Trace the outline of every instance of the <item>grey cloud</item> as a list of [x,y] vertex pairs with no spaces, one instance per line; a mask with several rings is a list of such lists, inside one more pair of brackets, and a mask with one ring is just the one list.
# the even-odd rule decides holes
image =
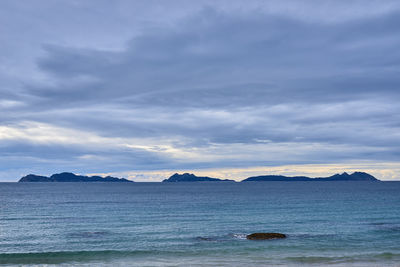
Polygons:
[[[75,159],[83,155],[105,156],[104,169],[120,169],[191,168],[245,166],[276,164],[339,162],[349,160],[397,160],[400,145],[399,128],[399,101],[400,34],[398,9],[359,16],[350,20],[338,19],[327,22],[321,19],[306,19],[300,14],[247,10],[242,12],[233,12],[228,9],[208,7],[194,14],[188,12],[184,18],[156,27],[152,24],[132,33],[133,37],[118,49],[107,49],[103,44],[96,47],[73,45],[63,42],[49,42],[42,44],[43,54],[35,60],[39,71],[49,80],[23,85],[21,91],[0,91],[0,97],[22,101],[22,106],[0,106],[3,115],[0,122],[37,121],[73,129],[94,132],[101,136],[169,140],[176,147],[184,150],[201,149],[213,156],[213,145],[220,145],[223,153],[229,154],[229,146],[238,144],[265,146],[265,152],[249,158],[240,158],[249,151],[236,151],[237,158],[223,158],[189,162],[179,159],[166,158],[155,152],[92,149],[82,145],[66,149],[58,146],[46,147],[32,147],[27,143],[3,147],[11,157],[23,155],[52,160],[68,157],[71,165],[82,164],[82,170],[94,164],[95,160],[82,163]],[[268,144],[287,144],[294,147],[301,146],[294,158],[279,157],[275,160],[270,159]],[[330,151],[311,148],[312,144],[338,148]]]
[[68,170],[73,170],[77,172],[88,171],[95,172],[99,170],[100,165],[103,172],[112,172],[136,169],[147,169],[151,166],[156,166],[161,169],[170,166],[171,160],[158,154],[138,149],[131,149],[88,146],[84,144],[79,145],[41,144],[33,143],[22,140],[20,141],[14,141],[0,142],[0,172],[7,169],[28,168],[44,170],[47,169],[45,172]]
[[[184,22],[176,28],[146,33],[133,39],[127,50],[120,52],[107,52],[83,49],[51,47],[46,48],[48,55],[38,63],[42,69],[54,75],[60,80],[55,88],[36,88],[36,94],[54,101],[62,100],[83,102],[114,101],[128,101],[133,106],[163,106],[198,107],[245,106],[294,102],[344,101],[348,98],[367,97],[369,93],[398,98],[399,79],[396,70],[400,57],[396,44],[400,43],[400,38],[396,38],[398,14],[382,17],[365,19],[357,22],[331,25],[312,24],[282,17],[256,15],[254,18],[240,18],[217,12],[206,11],[196,17]],[[351,47],[353,42],[368,42],[372,37],[377,38],[391,37],[392,41],[371,47],[341,48],[345,45]],[[80,84],[80,78],[88,81]],[[206,21],[198,24],[197,20]]]
[[[292,104],[294,113],[299,111],[315,113],[320,112],[317,107],[307,110],[300,107],[306,105],[345,103],[341,108],[347,110],[346,114],[329,120],[343,120],[345,116],[355,120],[350,102],[363,99],[365,105],[374,105],[377,98],[394,100],[399,96],[397,88],[400,79],[394,69],[386,69],[388,57],[377,57],[371,50],[378,51],[389,48],[393,50],[390,60],[398,54],[393,44],[400,41],[393,36],[396,32],[397,13],[386,16],[362,19],[357,21],[335,24],[316,24],[278,16],[255,15],[251,18],[235,16],[207,9],[200,14],[170,29],[156,30],[134,38],[126,50],[115,52],[47,46],[48,56],[39,62],[39,66],[59,79],[59,83],[53,88],[35,88],[35,92],[45,99],[43,107],[47,109],[85,105],[98,105],[102,103],[113,103],[128,111],[142,109],[165,113],[178,117],[191,109],[222,109],[235,114],[235,110],[242,108],[260,109],[279,104]],[[160,132],[171,134],[199,136],[216,142],[244,142],[263,137],[275,141],[292,141],[295,137],[292,131],[301,127],[291,127],[279,122],[289,120],[291,124],[305,124],[304,120],[286,114],[275,114],[275,123],[258,118],[257,124],[269,123],[270,132],[264,135],[266,125],[256,129],[235,127],[238,122],[228,123],[208,117],[198,118],[208,121],[194,126],[176,123],[169,118],[150,121],[109,122],[133,129],[132,134],[156,134]],[[390,42],[371,48],[369,40],[391,36]],[[302,140],[313,141],[305,129]],[[323,122],[327,118],[319,117],[314,122]],[[86,77],[88,82],[79,82],[79,77]],[[379,116],[367,112],[365,116]],[[335,132],[324,137],[329,139]],[[132,112],[140,117],[140,112]],[[355,48],[354,43],[362,44]]]

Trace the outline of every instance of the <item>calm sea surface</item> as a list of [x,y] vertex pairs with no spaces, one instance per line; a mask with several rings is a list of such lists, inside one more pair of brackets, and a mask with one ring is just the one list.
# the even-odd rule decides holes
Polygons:
[[[268,266],[272,265],[289,266],[303,265],[356,266],[400,266],[400,182],[265,182],[231,183],[206,182],[202,183],[0,183],[0,266],[38,265],[43,266],[61,265],[66,266],[78,265],[91,266]],[[280,240],[254,241],[246,240],[245,235],[253,232],[278,232],[287,234],[289,238]]]

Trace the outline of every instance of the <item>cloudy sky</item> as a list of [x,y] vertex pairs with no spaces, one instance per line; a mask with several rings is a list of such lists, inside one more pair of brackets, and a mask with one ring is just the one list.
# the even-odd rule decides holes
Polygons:
[[356,170],[367,171],[381,179],[400,180],[400,7],[399,1],[179,1],[33,0],[29,1],[1,0],[0,5],[0,181],[14,181],[29,173],[48,175],[56,172],[67,171],[84,174],[109,174],[126,177],[138,181],[158,181],[175,172],[183,171],[223,178],[241,179],[253,175],[274,173],[317,176]]

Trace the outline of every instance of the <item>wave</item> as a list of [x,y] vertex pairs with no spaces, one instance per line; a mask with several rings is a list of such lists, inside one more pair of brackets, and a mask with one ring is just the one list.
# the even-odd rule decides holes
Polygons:
[[236,239],[241,239],[242,240],[247,239],[247,235],[249,234],[240,234],[242,233],[238,234],[236,233],[231,235]]
[[400,224],[396,222],[373,222],[375,223],[370,223],[368,224],[372,226],[376,229],[374,230],[380,231],[397,232],[399,232],[400,230]]
[[362,254],[347,256],[306,256],[290,257],[286,257],[285,260],[292,262],[306,264],[337,264],[341,263],[364,262],[370,262],[393,261],[400,261],[400,253],[383,252],[385,253],[369,254]]
[[[75,263],[93,263],[94,266],[96,262],[109,262],[115,260],[124,260],[132,261],[132,258],[154,256],[160,257],[167,256],[174,256],[171,258],[182,257],[197,257],[201,255],[207,257],[211,257],[206,253],[198,253],[194,251],[159,251],[151,250],[131,251],[109,250],[99,250],[95,251],[65,251],[47,252],[25,253],[4,253],[0,254],[0,265],[29,265]],[[369,263],[396,262],[400,261],[400,253],[385,252],[374,254],[361,254],[345,256],[308,256],[286,257],[273,260],[278,260],[282,265],[284,261],[298,264],[319,264],[321,265],[330,264]],[[241,260],[247,261],[247,258],[241,258]],[[251,261],[253,257],[249,257],[248,260]],[[265,258],[263,260],[272,260]]]
[[235,240],[245,240],[248,234],[240,233],[229,233],[231,234],[227,234],[219,236],[199,236],[195,238],[196,240],[201,241],[221,242],[225,242]]
[[67,251],[45,252],[19,253],[4,253],[0,254],[0,264],[58,264],[68,262],[78,262],[103,261],[109,259],[129,257],[154,253],[154,251],[130,251],[108,250],[99,250],[97,251]]
[[81,231],[79,232],[74,232],[67,234],[68,237],[75,238],[99,238],[110,234],[112,232],[106,231]]

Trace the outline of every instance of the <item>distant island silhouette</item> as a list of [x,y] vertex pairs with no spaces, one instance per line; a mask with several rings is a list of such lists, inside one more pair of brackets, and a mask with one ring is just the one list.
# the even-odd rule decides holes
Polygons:
[[250,177],[241,182],[262,181],[379,181],[378,179],[371,175],[367,173],[363,172],[355,172],[351,174],[345,172],[341,174],[336,174],[328,177],[324,177],[312,178],[305,176],[297,176],[291,177],[279,175],[270,175]]
[[62,172],[64,173],[54,174],[49,177],[36,175],[32,174],[27,175],[21,178],[18,182],[134,182],[123,178],[118,178],[109,176],[105,177],[97,176],[88,176],[76,175],[72,173],[68,172]]
[[[296,176],[292,177],[280,175],[267,175],[250,177],[243,180],[240,182],[257,182],[280,181],[294,182],[297,181],[381,181],[369,174],[364,172],[355,172],[351,174],[345,172],[341,174],[337,174],[327,177],[322,177],[312,178],[305,176]],[[22,177],[18,182],[134,182],[127,179],[108,176],[107,177],[95,176],[86,176],[78,175],[68,172],[64,172],[62,173],[54,174],[49,177],[31,174]],[[188,173],[179,174],[175,173],[167,179],[162,180],[163,183],[170,182],[236,182],[233,180],[198,176]]]
[[227,182],[225,181],[235,182],[234,180],[224,179],[213,178],[207,177],[199,177],[193,174],[188,173],[180,174],[176,173],[167,179],[163,180],[163,182],[196,182],[213,181],[218,182],[223,181]]
[[[355,172],[351,174],[345,172],[341,174],[336,174],[328,177],[324,177],[312,178],[304,176],[297,176],[291,177],[280,175],[267,175],[250,177],[243,180],[241,182],[266,181],[286,181],[290,182],[297,181],[380,181],[372,175],[364,172]],[[220,182],[224,182],[229,181],[234,182],[233,180],[213,178],[207,177],[199,177],[193,174],[186,173],[182,174],[176,173],[167,179],[163,180],[163,182],[203,182],[207,181]]]

